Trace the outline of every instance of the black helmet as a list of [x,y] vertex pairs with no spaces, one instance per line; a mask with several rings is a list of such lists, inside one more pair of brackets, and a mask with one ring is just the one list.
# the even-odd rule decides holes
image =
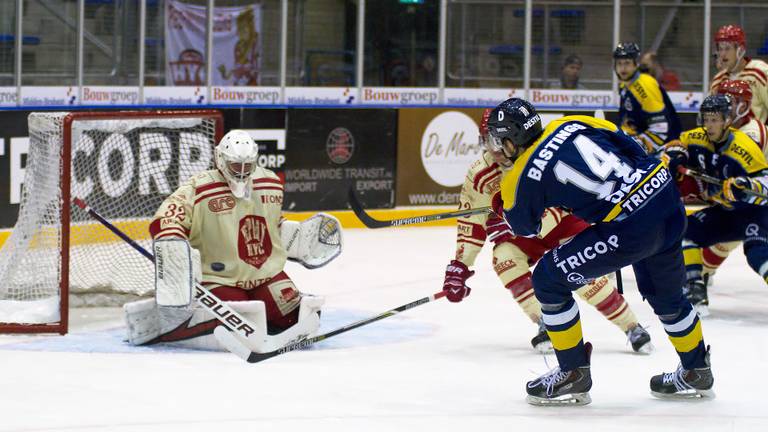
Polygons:
[[637,64],[640,54],[640,48],[636,43],[632,42],[622,42],[617,45],[613,52],[613,59],[633,59]]
[[491,137],[492,144],[500,149],[503,148],[503,139],[509,139],[515,148],[522,149],[529,147],[542,133],[542,129],[541,118],[531,103],[519,98],[512,98],[503,102],[492,110],[488,122],[488,130]]
[[722,114],[724,119],[730,119],[732,111],[732,100],[730,95],[720,94],[716,94],[705,97],[700,107],[698,119],[700,125],[703,124],[702,117],[704,113],[718,113]]

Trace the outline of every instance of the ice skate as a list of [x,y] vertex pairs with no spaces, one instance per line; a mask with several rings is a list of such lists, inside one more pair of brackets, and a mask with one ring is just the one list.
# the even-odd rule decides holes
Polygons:
[[[592,402],[589,394],[592,384],[589,364],[564,373],[558,366],[537,379],[527,383],[526,390],[528,394],[526,401],[531,404],[540,406],[585,405]],[[585,346],[588,362],[591,354],[592,347],[590,343],[586,343]]]
[[631,344],[632,348],[635,353],[647,355],[652,353],[655,349],[651,341],[650,334],[641,325],[637,324],[635,327],[627,331],[626,334]]
[[707,288],[706,283],[702,280],[693,280],[688,282],[687,287],[686,285],[687,291],[686,296],[693,306],[697,313],[701,317],[709,316]]
[[531,343],[534,349],[544,354],[553,352],[553,348],[543,320],[540,319],[538,325],[538,332],[536,336],[532,338]]
[[706,367],[686,370],[680,364],[675,372],[667,373],[663,373],[652,377],[650,382],[651,394],[656,397],[664,399],[710,399],[716,397],[712,389],[714,380],[711,370],[709,347],[707,347],[707,352],[705,358]]

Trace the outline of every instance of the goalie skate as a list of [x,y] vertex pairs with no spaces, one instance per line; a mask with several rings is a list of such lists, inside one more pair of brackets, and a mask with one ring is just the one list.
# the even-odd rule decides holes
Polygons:
[[[557,406],[570,405],[577,406],[591,403],[589,392],[592,384],[590,370],[590,366],[586,365],[570,371],[561,371],[558,366],[535,380],[528,382],[526,388],[528,394],[526,401],[530,404],[540,406]],[[591,354],[592,347],[590,343],[585,343],[588,361]]]
[[664,373],[652,377],[650,382],[651,394],[656,397],[663,399],[713,399],[715,395],[712,389],[714,381],[711,370],[710,355],[708,346],[705,358],[706,367],[687,370],[680,365],[675,372],[669,373]]

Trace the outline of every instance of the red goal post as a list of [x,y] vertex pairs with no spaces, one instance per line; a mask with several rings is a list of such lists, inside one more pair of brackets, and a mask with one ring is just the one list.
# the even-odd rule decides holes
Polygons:
[[17,223],[0,252],[0,333],[66,333],[68,329],[69,303],[70,297],[85,305],[118,304],[151,294],[153,287],[153,275],[151,264],[82,212],[73,209],[71,198],[82,198],[140,243],[149,246],[148,222],[161,202],[189,176],[214,166],[213,149],[223,134],[223,116],[217,110],[156,110],[151,111],[47,112],[38,112],[28,115],[29,148]]

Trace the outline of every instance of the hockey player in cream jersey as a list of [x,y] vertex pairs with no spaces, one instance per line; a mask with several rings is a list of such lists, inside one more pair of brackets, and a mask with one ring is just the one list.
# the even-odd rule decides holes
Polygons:
[[757,119],[764,124],[768,121],[768,64],[762,60],[754,59],[746,56],[746,37],[742,28],[735,25],[727,25],[718,29],[714,37],[716,46],[717,62],[717,67],[719,71],[712,80],[710,87],[710,94],[715,94],[724,80],[741,80],[746,82],[750,85],[752,94],[752,111]]
[[[531,341],[532,346],[542,352],[550,351],[552,346],[541,319],[541,306],[534,295],[530,268],[545,252],[558,246],[589,226],[584,221],[557,208],[550,208],[544,213],[539,237],[530,238],[514,236],[498,216],[482,214],[459,218],[457,228],[457,248],[455,258],[447,267],[445,287],[449,301],[459,301],[469,292],[469,288],[464,289],[466,279],[473,273],[469,271],[486,240],[493,242],[493,266],[504,287],[508,289],[525,314],[539,327],[538,333]],[[628,337],[635,352],[649,354],[653,349],[650,336],[644,328],[638,324],[637,318],[610,278],[603,276],[577,290],[580,297],[600,311],[603,316],[614,324]],[[503,168],[490,151],[485,151],[480,159],[473,163],[468,172],[462,189],[460,203],[460,208],[477,208],[491,205],[493,195],[498,193]],[[491,110],[486,109],[480,127],[480,140],[485,142],[487,133],[487,117]]]
[[[301,294],[283,269],[287,259],[295,260],[309,268],[319,267],[334,259],[341,251],[340,226],[333,217],[321,213],[301,223],[284,220],[282,216],[283,186],[281,181],[272,171],[257,166],[258,146],[246,132],[235,129],[224,136],[215,151],[217,168],[201,172],[183,184],[163,202],[150,226],[156,260],[166,263],[181,262],[183,267],[190,263],[191,267],[180,271],[198,273],[197,279],[219,299],[230,302],[231,307],[253,321],[266,338],[273,337],[279,340],[271,345],[279,347],[309,335],[318,329],[321,298]],[[169,342],[195,348],[218,349],[212,333],[218,322],[204,310],[190,306],[157,304],[153,298],[126,305],[129,341],[134,344]],[[175,282],[167,275],[155,277],[158,303],[164,290]]]

